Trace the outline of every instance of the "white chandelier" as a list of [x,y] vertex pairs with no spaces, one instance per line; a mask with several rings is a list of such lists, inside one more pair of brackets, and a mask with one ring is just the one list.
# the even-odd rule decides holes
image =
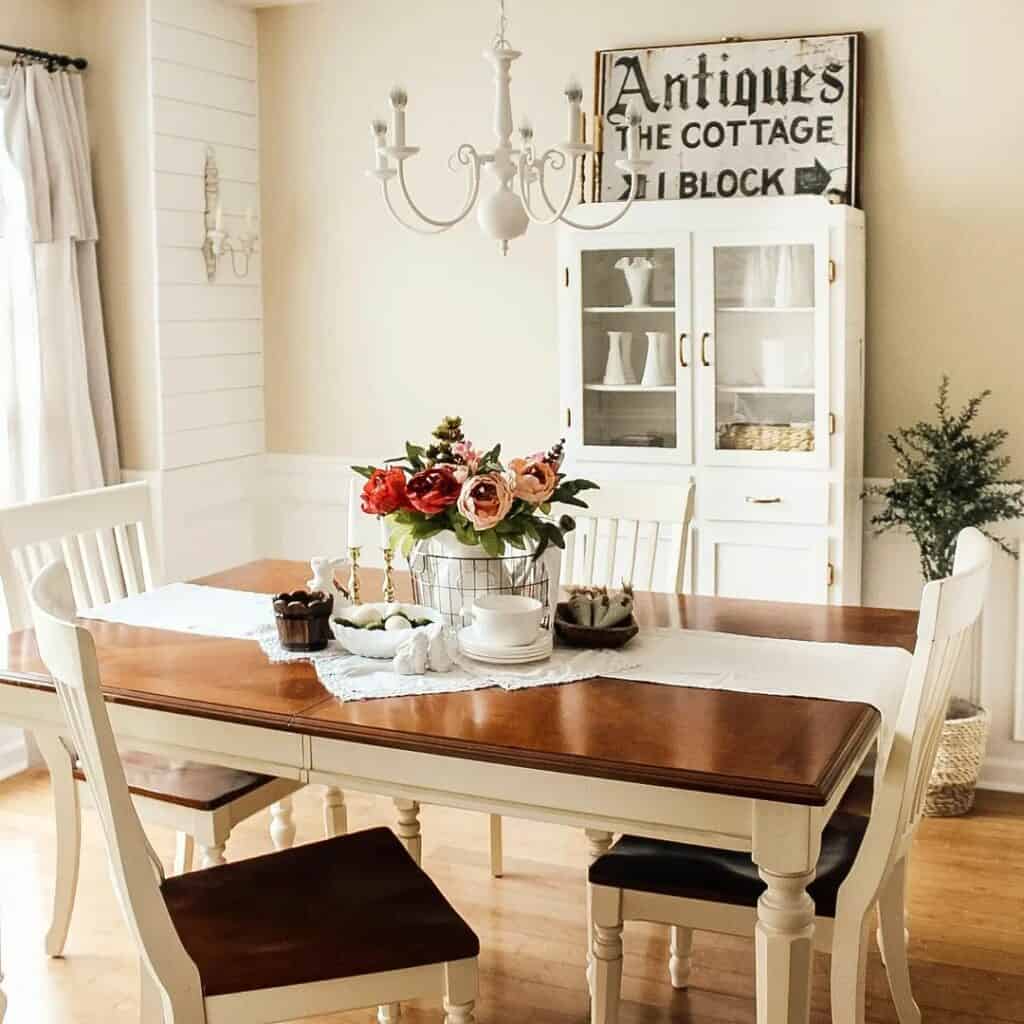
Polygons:
[[[480,152],[472,145],[464,142],[448,162],[453,171],[460,165],[468,171],[468,193],[463,207],[455,217],[447,220],[428,217],[410,197],[405,174],[405,162],[419,152],[419,147],[406,145],[406,109],[408,98],[404,89],[395,86],[390,93],[392,113],[390,133],[384,120],[372,121],[375,167],[366,173],[380,181],[384,201],[392,217],[406,228],[428,235],[447,231],[468,217],[479,198],[482,168],[486,167],[494,177],[495,190],[478,204],[477,218],[482,231],[499,241],[503,253],[507,253],[510,240],[524,235],[531,221],[542,224],[561,222],[578,229],[601,230],[623,218],[637,198],[641,173],[652,161],[637,158],[641,117],[633,105],[627,110],[626,159],[617,161],[616,166],[630,176],[631,186],[625,206],[609,219],[599,224],[582,224],[566,217],[584,161],[595,149],[582,141],[582,87],[571,81],[565,93],[568,104],[568,140],[539,154],[535,146],[532,128],[524,121],[519,129],[520,149],[512,145],[513,123],[510,84],[510,66],[522,53],[510,47],[505,35],[507,25],[504,0],[499,0],[498,28],[493,43],[483,56],[495,67],[494,131],[498,143],[492,152]],[[545,169],[560,170],[569,162],[569,182],[559,203],[552,202],[545,180]],[[390,189],[396,176],[403,198],[420,224],[408,222],[396,209]],[[534,186],[544,206],[539,214],[533,209]]]

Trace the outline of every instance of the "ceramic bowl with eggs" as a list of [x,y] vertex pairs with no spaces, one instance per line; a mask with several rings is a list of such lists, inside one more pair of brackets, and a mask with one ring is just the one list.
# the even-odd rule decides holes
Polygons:
[[344,607],[337,611],[332,620],[331,625],[334,636],[347,651],[358,656],[381,659],[390,659],[394,657],[400,645],[411,636],[411,631],[444,621],[442,615],[434,609],[422,605],[398,603],[371,603]]

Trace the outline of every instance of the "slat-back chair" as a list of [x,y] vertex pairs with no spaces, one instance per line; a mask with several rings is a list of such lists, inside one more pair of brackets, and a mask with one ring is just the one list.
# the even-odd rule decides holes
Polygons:
[[30,592],[39,652],[51,675],[86,773],[103,828],[113,878],[122,909],[140,956],[142,1024],[259,1024],[423,998],[444,998],[449,1024],[471,1024],[477,988],[478,939],[388,829],[373,829],[168,879],[143,830],[131,798],[105,704],[92,635],[75,622],[71,578],[65,564],[53,561],[36,577]]
[[[870,913],[878,907],[880,946],[900,1024],[920,1024],[921,1015],[912,993],[908,968],[904,914],[908,854],[921,817],[928,780],[934,764],[959,655],[983,609],[991,565],[991,545],[979,531],[970,527],[959,534],[953,576],[924,585],[915,651],[894,727],[881,741],[870,818],[836,814],[824,831],[816,878],[807,889],[815,904],[815,941],[819,948],[831,952],[831,995],[833,1024],[863,1024]],[[622,925],[625,920],[652,921],[673,926],[669,972],[674,988],[687,986],[693,928],[753,937],[757,902],[764,888],[750,855],[625,836],[591,866],[592,950],[595,963],[591,1018],[594,1024],[614,1024],[618,1017],[622,969]]]
[[585,492],[580,496],[589,504],[587,509],[568,509],[577,522],[577,528],[567,536],[561,574],[562,584],[615,586],[624,578],[639,590],[660,590],[675,593],[682,592],[685,579],[687,549],[694,508],[694,483],[680,485],[637,483],[602,484],[599,490]]
[[[151,492],[148,483],[140,482],[98,489],[0,509],[0,580],[8,611],[8,629],[19,630],[31,626],[29,585],[42,566],[55,559],[67,565],[76,608],[82,610],[141,593],[160,583]],[[178,833],[175,871],[190,870],[197,843],[202,867],[224,862],[224,848],[234,824],[271,807],[271,837],[276,848],[290,847],[295,834],[289,797],[300,785],[294,781],[209,765],[178,763],[148,754],[125,752],[125,768],[140,817],[152,824],[170,827]],[[84,774],[59,733],[38,731],[34,737],[50,773],[56,813],[57,849],[53,913],[45,948],[50,956],[61,956],[67,937],[77,885],[80,839],[80,793],[85,787]]]

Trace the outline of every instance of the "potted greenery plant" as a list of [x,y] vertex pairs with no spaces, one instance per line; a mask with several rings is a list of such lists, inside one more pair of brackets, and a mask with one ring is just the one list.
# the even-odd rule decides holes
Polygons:
[[[992,393],[987,390],[969,400],[958,413],[949,408],[949,376],[943,376],[936,404],[937,422],[922,421],[887,437],[896,457],[896,475],[891,483],[868,488],[864,495],[882,497],[884,507],[870,519],[877,535],[897,528],[910,532],[918,546],[922,573],[926,581],[946,577],[952,573],[956,539],[963,527],[977,527],[1008,555],[1017,557],[1016,552],[990,530],[991,524],[1024,516],[1024,481],[1004,478],[1011,459],[999,452],[1009,433],[1001,429],[975,434],[973,427],[983,401]],[[952,700],[925,803],[926,814],[948,815],[965,813],[972,805],[988,732],[988,713],[982,708],[960,699]]]

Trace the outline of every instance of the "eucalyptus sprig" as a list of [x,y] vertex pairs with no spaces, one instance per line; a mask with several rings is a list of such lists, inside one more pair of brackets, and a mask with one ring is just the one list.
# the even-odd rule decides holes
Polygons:
[[1003,478],[1011,458],[998,452],[1009,435],[1003,428],[975,435],[971,428],[985,399],[992,393],[987,389],[971,399],[957,414],[949,411],[949,377],[943,375],[935,407],[939,422],[922,421],[887,436],[896,457],[896,476],[890,484],[866,488],[865,496],[882,496],[885,507],[870,519],[877,535],[897,528],[909,531],[919,546],[921,570],[926,581],[943,578],[952,574],[956,539],[962,528],[977,527],[1006,553],[1017,558],[1015,550],[988,529],[991,524],[1024,516],[1024,480]]

